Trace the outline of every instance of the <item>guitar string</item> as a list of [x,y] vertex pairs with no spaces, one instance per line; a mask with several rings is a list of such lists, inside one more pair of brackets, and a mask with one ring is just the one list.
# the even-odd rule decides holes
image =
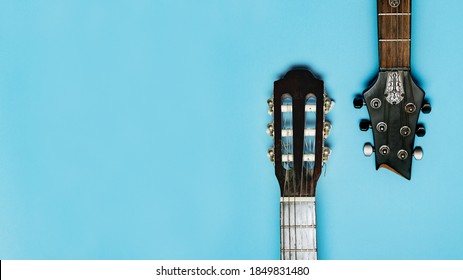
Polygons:
[[[396,22],[396,31],[395,35],[396,41],[395,45],[396,47],[396,56],[395,54],[396,65],[394,66],[399,67],[399,42],[400,44],[398,31],[399,21],[398,9],[400,6],[400,1],[399,4],[395,9],[396,9],[396,18],[395,16]],[[391,5],[391,14],[394,10],[394,9]],[[391,21],[392,23],[392,20]]]
[[[283,260],[287,259],[286,258],[286,233],[285,235],[286,227],[286,220],[285,207],[286,209],[285,201],[285,197],[287,189],[288,177],[288,169],[286,168],[288,164],[283,164],[283,166],[285,170],[285,175],[283,191],[283,196],[282,203],[283,219],[282,232],[283,236],[282,243],[282,251],[283,252],[279,253],[283,255]],[[287,147],[283,137],[282,138],[281,140],[282,144],[282,150],[285,152],[281,154],[287,154]],[[282,113],[283,119],[283,129],[286,129],[286,118],[285,114]]]

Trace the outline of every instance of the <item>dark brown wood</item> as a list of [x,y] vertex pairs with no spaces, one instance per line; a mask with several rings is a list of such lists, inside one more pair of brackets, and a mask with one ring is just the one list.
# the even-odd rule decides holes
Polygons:
[[[275,173],[280,185],[281,192],[281,196],[286,197],[314,197],[316,185],[321,173],[322,163],[323,142],[324,106],[324,85],[323,81],[318,79],[309,71],[305,69],[290,70],[284,77],[284,78],[274,82],[274,133]],[[316,115],[315,128],[316,132],[315,141],[315,163],[312,173],[305,169],[303,164],[304,144],[305,112],[306,98],[310,94],[316,97]],[[292,99],[293,159],[294,168],[288,170],[284,168],[282,160],[282,127],[281,108],[283,95],[290,95]]]
[[[377,0],[378,22],[378,41],[380,68],[383,69],[410,69],[410,57],[411,35],[411,0]],[[399,3],[397,7],[393,7],[395,3]]]

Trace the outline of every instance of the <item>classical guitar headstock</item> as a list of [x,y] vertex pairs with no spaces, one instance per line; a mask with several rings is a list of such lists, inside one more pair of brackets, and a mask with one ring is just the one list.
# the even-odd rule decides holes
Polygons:
[[303,69],[289,71],[282,79],[275,81],[273,97],[268,100],[269,113],[274,116],[274,121],[268,125],[267,131],[274,139],[274,147],[269,150],[268,154],[275,167],[275,173],[280,185],[282,196],[289,197],[301,196],[306,197],[314,197],[316,185],[322,169],[322,165],[327,161],[331,151],[325,144],[325,138],[330,134],[331,124],[325,120],[325,113],[331,110],[334,102],[325,95],[323,81],[316,78],[310,71]]
[[371,128],[373,133],[374,145],[367,143],[364,146],[364,155],[370,157],[375,151],[376,169],[384,167],[393,171],[401,175],[407,179],[411,179],[412,154],[415,159],[420,160],[423,156],[423,148],[414,146],[415,135],[421,137],[425,135],[426,131],[423,125],[417,123],[418,121],[420,110],[425,114],[431,112],[431,107],[429,103],[424,100],[425,93],[416,85],[411,76],[409,71],[393,70],[389,71],[381,71],[375,83],[368,89],[364,91],[363,96],[357,96],[354,100],[354,107],[360,109],[364,104],[367,108],[371,120],[361,120],[359,126],[362,131],[366,131]]

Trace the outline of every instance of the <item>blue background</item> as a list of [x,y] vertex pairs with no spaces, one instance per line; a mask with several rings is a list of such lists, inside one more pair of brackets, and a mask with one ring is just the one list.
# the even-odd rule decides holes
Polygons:
[[386,170],[374,171],[374,159],[362,156],[362,145],[373,137],[358,130],[358,121],[368,116],[366,110],[353,110],[352,99],[377,73],[376,1],[150,1],[146,0],[88,1],[0,1],[0,259],[279,259],[279,188],[266,152],[272,141],[264,132],[268,121],[266,99],[271,96],[274,81],[294,65],[309,65],[325,82],[327,91],[337,102],[329,117],[333,124],[330,140],[333,153],[317,189],[319,259],[463,259],[463,190],[461,182],[461,122],[463,45],[461,1],[449,0],[443,4],[428,0],[413,1],[412,64],[414,76],[433,104],[432,114],[420,116],[429,133],[416,141],[425,151],[424,160],[414,163],[412,181],[407,181]]

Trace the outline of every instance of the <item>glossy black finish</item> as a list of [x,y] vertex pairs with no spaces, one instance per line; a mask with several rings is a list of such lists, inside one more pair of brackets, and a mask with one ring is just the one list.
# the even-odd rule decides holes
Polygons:
[[[424,96],[424,92],[416,85],[411,76],[409,71],[399,71],[403,81],[404,97],[400,103],[394,105],[389,103],[385,97],[385,91],[387,87],[386,80],[387,82],[388,71],[381,71],[372,87],[367,90],[363,94],[371,121],[374,144],[378,149],[384,145],[391,149],[388,154],[375,153],[376,169],[383,167],[387,168],[401,175],[407,179],[411,179],[411,174],[412,156],[414,148],[414,137],[416,132],[418,119],[420,110],[416,110],[412,113],[406,112],[405,108],[406,104],[412,103],[418,108],[422,107]],[[373,108],[371,102],[374,98],[378,98],[381,102],[380,108]],[[404,136],[400,132],[403,127],[407,127],[411,130],[408,135]],[[378,123],[383,123],[387,125],[387,129],[381,132],[378,128]]]

